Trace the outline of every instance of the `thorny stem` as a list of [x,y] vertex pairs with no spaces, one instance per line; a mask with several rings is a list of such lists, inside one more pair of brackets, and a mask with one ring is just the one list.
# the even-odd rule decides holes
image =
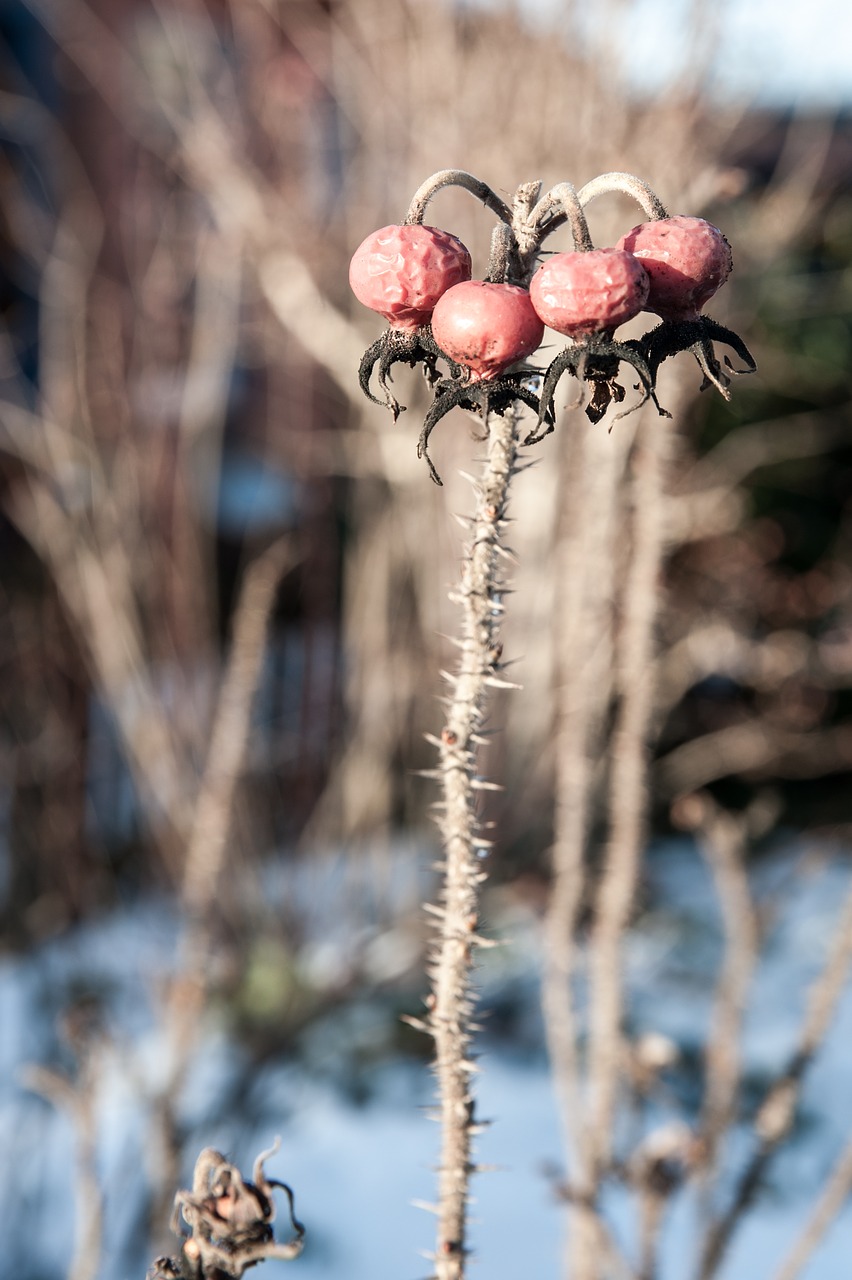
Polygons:
[[508,224],[512,223],[512,212],[508,207],[487,184],[466,171],[454,169],[447,169],[436,172],[422,184],[414,194],[404,221],[406,225],[422,224],[428,204],[438,191],[448,186],[458,186],[468,191],[494,212],[500,219]]
[[515,241],[510,227],[503,223],[498,223],[493,232],[491,241],[487,279],[490,283],[503,283],[509,280],[511,273],[511,267]]
[[640,178],[625,172],[611,172],[599,176],[584,185],[578,193],[579,202],[583,207],[601,195],[617,192],[621,192],[634,198],[651,221],[668,217],[667,210],[651,187]]
[[477,754],[489,687],[504,687],[509,683],[499,678],[497,635],[503,611],[503,584],[498,567],[509,485],[516,468],[519,426],[517,412],[508,412],[489,421],[488,455],[477,491],[472,544],[462,569],[459,592],[452,597],[463,609],[458,672],[450,678],[452,692],[439,745],[445,880],[440,908],[435,908],[438,934],[430,968],[433,983],[428,1028],[435,1041],[442,1132],[435,1273],[438,1280],[460,1280],[465,1275],[467,1206],[472,1165],[472,1140],[476,1132],[474,1101],[470,1085],[473,994],[471,980],[473,946],[486,944],[477,934],[479,887],[484,878],[478,855],[488,844],[480,835],[477,792],[488,787],[477,774]]

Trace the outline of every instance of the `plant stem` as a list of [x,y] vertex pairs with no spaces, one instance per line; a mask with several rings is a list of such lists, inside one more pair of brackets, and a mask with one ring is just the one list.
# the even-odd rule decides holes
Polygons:
[[508,224],[512,224],[512,212],[488,185],[466,171],[454,169],[447,169],[436,172],[419,187],[412,198],[405,220],[406,225],[422,224],[428,204],[437,192],[447,186],[457,186],[467,190],[495,213],[500,219]]
[[477,934],[479,889],[484,877],[480,854],[488,845],[480,835],[477,792],[489,786],[477,774],[477,759],[489,686],[504,687],[509,683],[500,678],[497,636],[503,611],[503,584],[498,561],[505,553],[500,543],[510,482],[517,464],[518,415],[511,411],[488,422],[488,455],[477,491],[472,543],[462,568],[460,590],[452,597],[463,609],[458,672],[450,678],[452,692],[439,746],[442,795],[441,829],[445,848],[444,879],[441,906],[432,908],[437,920],[438,934],[430,968],[433,983],[428,1028],[434,1039],[442,1132],[435,1273],[438,1280],[461,1280],[465,1272],[467,1211],[473,1138],[476,1131],[471,1076],[475,1069],[471,1056],[473,995],[471,981],[473,948],[486,942]]
[[568,182],[563,182],[554,187],[541,199],[532,212],[530,221],[537,233],[540,242],[555,229],[568,221],[570,225],[576,251],[589,251],[594,248],[585,214],[574,186]]
[[633,197],[651,221],[668,217],[668,212],[651,187],[641,179],[631,174],[623,172],[612,172],[600,175],[583,186],[578,193],[578,198],[583,207],[599,196],[613,192],[620,192]]

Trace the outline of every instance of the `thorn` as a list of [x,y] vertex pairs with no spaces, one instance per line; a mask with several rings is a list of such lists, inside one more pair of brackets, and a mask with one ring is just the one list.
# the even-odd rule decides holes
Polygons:
[[445,670],[441,669],[439,673],[444,680],[453,685],[457,684],[458,680],[457,676],[450,673]]
[[428,903],[424,903],[423,908],[426,912],[442,919],[446,917],[446,911],[444,908]]
[[404,1014],[400,1016],[400,1021],[423,1033],[433,1035],[432,1029],[427,1022],[422,1019],[410,1015]]
[[455,513],[451,513],[453,520],[454,518],[463,530],[467,531],[473,523],[470,517]]
[[[415,1199],[410,1202],[411,1206],[433,1214],[437,1216],[440,1212],[440,1207],[435,1204],[421,1200]],[[434,1255],[425,1255],[433,1258],[434,1258]]]
[[485,790],[497,792],[503,792],[505,788],[501,785],[481,779],[476,778],[471,780],[471,787],[475,790]]
[[488,686],[501,689],[522,690],[524,686],[517,683],[501,680],[494,676],[486,676],[484,683]]

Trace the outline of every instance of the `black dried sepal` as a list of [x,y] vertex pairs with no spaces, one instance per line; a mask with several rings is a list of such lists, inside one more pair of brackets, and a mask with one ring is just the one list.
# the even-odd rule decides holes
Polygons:
[[[422,362],[427,380],[432,387],[440,376],[435,363],[440,353],[426,329],[408,333],[390,328],[366,350],[360,363],[358,376],[361,389],[372,402],[390,409],[395,422],[405,409],[391,392],[387,382],[394,363],[403,362],[413,367]],[[370,383],[373,371],[378,362],[378,383],[384,395],[384,400],[378,398],[370,391]]]
[[520,370],[495,379],[471,383],[460,382],[457,378],[441,379],[436,385],[435,399],[425,418],[417,446],[417,456],[427,462],[433,481],[439,485],[443,483],[428,453],[429,437],[437,424],[454,406],[485,416],[491,412],[502,415],[518,401],[530,408],[538,415],[540,410],[539,398],[526,383],[535,370]]
[[[554,429],[555,413],[553,402],[557,385],[563,374],[568,372],[582,384],[591,383],[592,394],[584,412],[594,424],[604,416],[611,403],[621,404],[625,397],[624,387],[616,380],[621,362],[631,366],[640,379],[635,388],[641,392],[639,399],[617,415],[614,421],[636,410],[651,397],[660,413],[664,413],[656,398],[652,373],[640,344],[634,341],[616,342],[606,334],[595,334],[574,342],[555,357],[545,374],[540,400],[539,421],[536,428],[525,440],[525,444],[538,443]],[[581,384],[580,394],[571,407],[576,409],[583,401],[583,388]],[[539,429],[544,421],[549,424],[544,432]]]
[[719,342],[730,347],[745,364],[744,368],[735,368],[728,357],[724,356],[724,364],[733,376],[756,372],[756,362],[743,341],[736,333],[705,315],[689,321],[665,321],[646,334],[639,341],[654,380],[661,363],[666,359],[686,350],[691,351],[703,373],[702,390],[712,384],[726,399],[730,399],[730,378],[715,354],[712,342]]

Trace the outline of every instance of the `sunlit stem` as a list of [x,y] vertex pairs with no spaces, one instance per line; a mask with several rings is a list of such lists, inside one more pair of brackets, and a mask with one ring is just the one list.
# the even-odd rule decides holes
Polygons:
[[468,191],[494,212],[503,222],[512,225],[512,212],[488,185],[466,171],[455,169],[448,169],[436,172],[420,186],[413,197],[404,221],[405,225],[422,224],[427,206],[433,197],[442,189],[449,186],[458,186]]
[[633,197],[651,221],[669,217],[667,210],[651,187],[640,178],[625,172],[611,172],[599,176],[583,186],[578,193],[580,205],[585,206],[597,197],[614,192],[620,192]]
[[498,223],[492,234],[487,281],[500,284],[506,282],[510,275],[512,254],[516,249],[515,240],[510,227],[503,223]]
[[[575,250],[585,252],[593,249],[593,243],[580,199],[573,185],[568,182],[563,182],[552,188],[539,202],[533,210],[530,219],[538,234],[539,242],[567,220],[571,229]],[[546,218],[546,226],[541,227]]]

